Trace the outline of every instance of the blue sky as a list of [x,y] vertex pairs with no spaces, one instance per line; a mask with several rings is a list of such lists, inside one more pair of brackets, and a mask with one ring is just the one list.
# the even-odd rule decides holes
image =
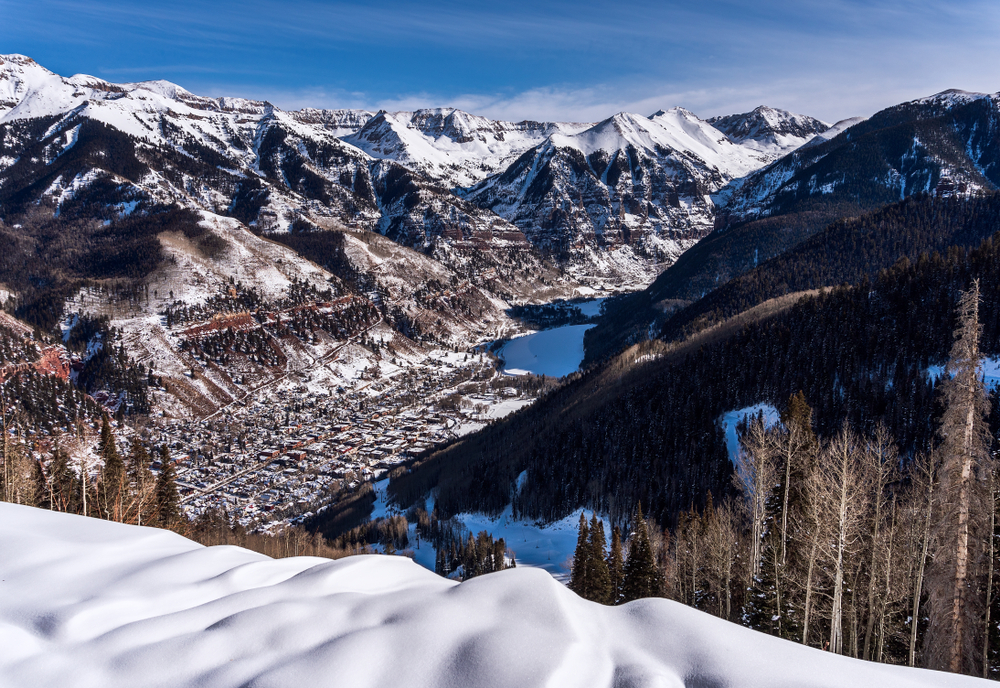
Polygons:
[[1000,90],[1000,5],[997,0],[942,1],[934,0],[806,0],[609,2],[526,2],[278,2],[273,0],[142,2],[47,0],[0,0],[0,53],[24,53],[59,74],[86,73],[117,82],[163,78],[203,95],[230,95],[266,99],[286,109],[305,106],[404,109],[431,106],[452,106],[499,118],[594,121],[623,110],[645,114],[680,104],[703,117],[746,110],[763,103],[834,121],[949,88],[995,92]]

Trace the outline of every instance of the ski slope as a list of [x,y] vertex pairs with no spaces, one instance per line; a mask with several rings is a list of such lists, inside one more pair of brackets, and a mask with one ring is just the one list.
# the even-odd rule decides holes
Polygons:
[[902,688],[990,685],[978,679],[857,661],[761,634],[666,600],[643,600],[612,609],[582,600],[543,571],[523,567],[458,583],[440,578],[404,558],[370,555],[334,561],[305,557],[275,560],[235,547],[203,547],[172,533],[0,503],[0,687],[85,688],[391,687],[664,687],[841,688],[863,686]]

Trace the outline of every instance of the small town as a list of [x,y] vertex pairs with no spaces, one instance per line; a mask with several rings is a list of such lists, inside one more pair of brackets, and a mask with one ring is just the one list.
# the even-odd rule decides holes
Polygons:
[[495,357],[479,350],[470,355],[437,350],[423,361],[397,371],[395,376],[366,382],[359,378],[354,389],[339,387],[325,395],[308,395],[304,386],[293,384],[266,391],[247,401],[245,406],[235,404],[207,420],[165,419],[153,431],[153,444],[167,444],[176,467],[183,508],[189,518],[196,518],[207,510],[218,510],[245,527],[265,531],[300,522],[341,495],[377,478],[398,464],[533,401],[535,392],[529,380],[499,374]]

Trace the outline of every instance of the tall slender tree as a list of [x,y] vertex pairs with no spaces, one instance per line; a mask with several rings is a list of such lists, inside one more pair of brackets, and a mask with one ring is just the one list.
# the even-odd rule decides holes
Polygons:
[[617,525],[612,528],[612,537],[610,550],[608,554],[607,561],[612,594],[612,599],[611,604],[620,604],[623,589],[624,575],[624,562],[620,528]]
[[589,567],[589,560],[591,553],[589,542],[589,527],[585,515],[581,512],[579,523],[578,538],[574,556],[569,588],[581,597],[588,598],[589,593],[587,572]]
[[611,605],[614,601],[609,570],[605,557],[606,541],[603,522],[594,514],[590,523],[588,547],[590,551],[588,558],[588,584],[589,592],[588,599],[603,604]]
[[155,504],[156,522],[159,527],[174,529],[181,524],[180,501],[176,485],[176,472],[169,455],[169,451],[166,445],[162,445],[160,451],[161,468],[157,478],[155,490]]
[[944,407],[939,430],[941,463],[935,509],[936,516],[932,555],[928,573],[929,621],[924,643],[923,661],[930,668],[979,675],[982,644],[980,640],[985,601],[979,579],[986,555],[990,492],[988,479],[993,469],[987,420],[990,406],[982,376],[979,343],[981,328],[979,320],[979,281],[974,279],[969,290],[962,293],[958,304],[957,327],[942,389]]
[[111,429],[109,417],[105,414],[102,419],[101,435],[98,448],[103,464],[101,471],[100,491],[103,502],[101,506],[105,517],[111,520],[123,521],[123,502],[126,490],[125,480],[126,476],[124,464],[118,452],[113,433]]

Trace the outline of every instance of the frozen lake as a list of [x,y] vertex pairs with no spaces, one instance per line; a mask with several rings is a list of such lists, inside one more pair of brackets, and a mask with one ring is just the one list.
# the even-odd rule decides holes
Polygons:
[[507,342],[496,354],[504,361],[504,373],[511,375],[520,375],[531,374],[561,377],[577,371],[584,357],[583,335],[594,324],[585,324],[560,327],[534,333],[513,339]]

